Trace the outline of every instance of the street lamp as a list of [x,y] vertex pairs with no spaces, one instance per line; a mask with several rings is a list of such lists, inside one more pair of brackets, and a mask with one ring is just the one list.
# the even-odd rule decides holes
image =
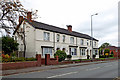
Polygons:
[[91,15],[91,34],[92,46],[92,60],[93,58],[93,31],[92,22],[92,18],[94,15],[98,15],[98,13]]

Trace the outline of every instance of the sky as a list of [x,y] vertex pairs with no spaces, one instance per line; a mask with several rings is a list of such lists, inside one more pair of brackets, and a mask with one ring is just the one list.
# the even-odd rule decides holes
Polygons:
[[20,0],[25,8],[29,10],[38,10],[38,19],[36,19],[36,21],[41,22],[48,24],[53,25],[58,27],[67,29],[66,25],[72,25],[72,30],[75,31],[86,34],[91,35],[91,31],[90,33],[91,27],[91,15],[98,13],[98,15],[94,15],[92,18],[93,24],[93,37],[99,40],[99,46],[104,43],[107,42],[114,46],[118,46],[118,4],[119,0]]

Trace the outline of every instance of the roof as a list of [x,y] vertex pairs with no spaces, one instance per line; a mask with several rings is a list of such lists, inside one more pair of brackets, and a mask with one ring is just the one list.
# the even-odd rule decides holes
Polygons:
[[113,50],[120,49],[120,47],[113,46],[109,46],[103,49],[108,49]]
[[[73,31],[71,32],[66,29],[57,27],[52,25],[46,24],[41,22],[33,21],[31,22],[25,19],[28,23],[34,27],[34,28],[39,29],[45,30],[58,33],[69,35],[73,36],[87,39],[91,40],[92,36],[91,38],[89,35],[77,32]],[[93,40],[98,41],[97,39],[93,38]],[[14,33],[17,31],[16,29]]]
[[[73,36],[83,38],[92,40],[90,39],[92,38],[88,35],[81,33],[73,31],[71,32],[66,29],[57,27],[52,25],[47,24],[40,22],[35,21],[29,22],[27,19],[27,22],[31,24],[34,28],[38,29],[42,29],[45,30],[59,33],[64,34],[70,35]],[[93,38],[93,40],[99,41],[97,39]]]

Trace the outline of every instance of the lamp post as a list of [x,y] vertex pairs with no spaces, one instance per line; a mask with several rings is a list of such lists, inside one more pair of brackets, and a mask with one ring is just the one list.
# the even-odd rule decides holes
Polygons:
[[91,34],[92,46],[92,56],[91,54],[92,58],[93,60],[93,27],[92,22],[92,18],[94,15],[98,15],[98,13],[91,15]]

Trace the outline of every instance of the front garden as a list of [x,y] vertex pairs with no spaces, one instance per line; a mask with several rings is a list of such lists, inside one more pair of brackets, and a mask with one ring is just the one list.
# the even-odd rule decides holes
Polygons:
[[2,56],[0,58],[1,58],[3,63],[10,62],[18,62],[31,61],[37,61],[37,59],[32,57],[30,58],[19,57],[13,56],[9,56],[7,53],[6,55],[2,54]]

